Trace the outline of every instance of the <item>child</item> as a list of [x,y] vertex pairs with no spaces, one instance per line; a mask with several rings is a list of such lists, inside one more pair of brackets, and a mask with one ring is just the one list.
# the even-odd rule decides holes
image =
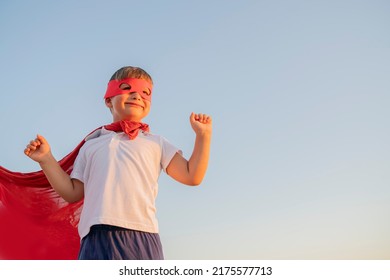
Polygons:
[[153,81],[149,74],[140,68],[128,66],[117,70],[109,81],[104,103],[112,113],[113,123],[96,130],[88,136],[75,161],[72,173],[68,175],[53,157],[48,143],[44,137],[39,135],[26,146],[25,154],[38,163],[55,191],[68,202],[74,202],[85,199],[78,228],[81,243],[78,259],[163,259],[162,247],[158,233],[158,226],[155,214],[155,201],[158,189],[157,180],[162,169],[171,177],[184,184],[194,186],[201,183],[207,169],[212,129],[212,121],[209,115],[191,113],[190,123],[196,135],[193,152],[189,160],[185,159],[179,150],[163,137],[149,133],[149,127],[141,121],[149,114],[151,103]]

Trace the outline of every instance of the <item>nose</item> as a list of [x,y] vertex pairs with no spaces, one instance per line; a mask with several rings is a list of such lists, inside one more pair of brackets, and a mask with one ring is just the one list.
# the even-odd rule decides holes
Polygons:
[[140,100],[142,99],[140,94],[138,92],[134,91],[135,92],[130,92],[130,97],[131,99]]

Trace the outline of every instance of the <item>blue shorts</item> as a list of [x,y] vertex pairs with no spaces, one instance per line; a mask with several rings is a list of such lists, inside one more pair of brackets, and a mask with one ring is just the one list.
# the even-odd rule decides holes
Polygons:
[[90,228],[90,232],[82,240],[78,259],[81,260],[164,260],[163,252],[159,234],[143,232],[109,225],[95,225]]

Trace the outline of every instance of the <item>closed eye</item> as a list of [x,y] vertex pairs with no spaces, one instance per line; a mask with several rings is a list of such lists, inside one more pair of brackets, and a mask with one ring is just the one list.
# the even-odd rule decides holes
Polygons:
[[131,86],[128,84],[124,83],[119,86],[121,88],[119,89],[126,90],[131,90]]

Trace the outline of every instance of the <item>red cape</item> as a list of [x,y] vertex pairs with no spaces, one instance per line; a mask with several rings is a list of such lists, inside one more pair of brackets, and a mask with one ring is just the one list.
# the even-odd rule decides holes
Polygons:
[[[42,171],[26,173],[13,172],[0,166],[0,259],[47,260],[55,259],[60,260],[73,259],[77,259],[80,243],[77,227],[83,202],[68,203],[64,200],[53,190]],[[72,171],[74,162],[80,149],[85,142],[84,139],[72,152],[59,161],[60,165],[69,175]]]
[[[0,166],[0,259],[49,260],[54,259],[58,260],[77,259],[80,243],[77,227],[79,220],[83,201],[68,203],[59,196],[51,187],[43,171],[27,173],[12,172]],[[103,126],[108,130],[125,132],[133,140],[138,134],[139,129],[149,132],[149,125],[142,123],[123,120]],[[58,162],[65,172],[70,174],[75,160],[86,139],[102,127],[99,127],[93,131],[69,154]]]

